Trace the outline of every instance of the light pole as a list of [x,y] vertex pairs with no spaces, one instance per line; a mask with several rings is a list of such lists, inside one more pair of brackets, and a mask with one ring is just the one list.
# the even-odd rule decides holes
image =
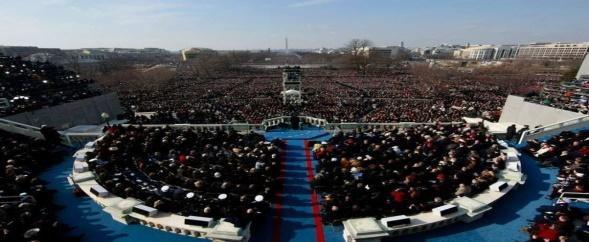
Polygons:
[[108,113],[104,112],[102,114],[101,112],[101,117],[105,122],[106,120],[107,127],[110,127],[109,120],[110,117]]

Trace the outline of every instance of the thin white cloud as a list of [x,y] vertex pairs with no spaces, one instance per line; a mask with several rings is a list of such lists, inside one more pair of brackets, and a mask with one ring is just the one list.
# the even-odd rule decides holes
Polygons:
[[105,19],[114,23],[125,25],[131,25],[150,24],[157,23],[168,20],[173,20],[185,16],[189,8],[189,5],[170,3],[155,3],[142,5],[123,3],[119,3],[106,6],[102,5],[88,7],[82,8],[74,6],[70,6],[69,9],[88,18],[99,19]]
[[298,8],[312,6],[321,5],[333,2],[336,0],[305,0],[303,1],[302,1],[294,3],[288,5],[288,7],[294,8]]

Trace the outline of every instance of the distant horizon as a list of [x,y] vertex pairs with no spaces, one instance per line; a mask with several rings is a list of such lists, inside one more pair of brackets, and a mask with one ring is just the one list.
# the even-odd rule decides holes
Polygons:
[[[171,52],[177,52],[181,51],[185,49],[196,48],[210,49],[216,51],[264,51],[268,49],[268,48],[253,49],[217,49],[201,46],[188,47],[181,49],[166,49],[166,48],[150,46],[146,47],[93,47],[71,48],[47,47],[43,46],[21,45],[10,45],[0,44],[0,47],[33,47],[43,49],[51,49],[70,50],[93,49],[133,49],[137,50],[144,49],[162,49]],[[450,43],[441,43],[436,45],[426,46],[405,46],[406,49],[425,48],[438,47],[443,45],[448,46],[455,46],[453,45],[465,46],[469,44],[472,46],[483,45],[492,45],[496,46],[505,45],[518,45],[541,44],[561,43],[565,44],[570,43],[589,43],[589,41],[585,41],[567,42],[563,41],[543,42],[538,41],[525,43],[483,43],[485,44],[477,43],[471,43],[464,44]],[[324,48],[331,49],[339,49],[345,46],[333,48],[321,47],[297,48],[290,48],[287,50],[316,50]],[[390,45],[373,45],[373,47],[384,47],[401,46],[392,44]],[[273,51],[285,51],[288,49],[282,48],[269,48],[269,49]]]
[[589,19],[585,13],[589,6],[589,0],[564,0],[556,2],[548,0],[509,0],[477,1],[473,0],[419,1],[394,0],[368,2],[352,0],[282,0],[278,1],[258,0],[245,1],[231,0],[208,1],[204,0],[161,0],[153,1],[133,0],[127,1],[24,0],[0,2],[2,11],[0,30],[3,34],[1,44],[11,46],[35,46],[43,48],[77,49],[88,48],[116,48],[112,47],[87,47],[92,46],[122,46],[117,48],[130,48],[139,49],[145,46],[175,51],[193,47],[203,47],[218,50],[248,50],[283,49],[285,36],[289,39],[290,49],[338,48],[344,46],[347,41],[356,38],[373,40],[375,46],[400,45],[401,41],[412,47],[428,47],[446,43],[454,43],[464,45],[468,43],[482,43],[580,42],[589,40]]

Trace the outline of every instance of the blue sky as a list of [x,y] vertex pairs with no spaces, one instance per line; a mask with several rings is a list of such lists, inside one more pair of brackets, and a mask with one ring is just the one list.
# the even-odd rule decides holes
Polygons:
[[403,41],[409,47],[428,46],[444,43],[498,43],[522,43],[552,41],[570,42],[589,41],[589,0],[168,0],[154,1],[132,0],[0,0],[0,45],[30,45],[44,47],[73,48],[96,47],[157,47],[176,50],[188,47],[207,47],[217,49],[250,49],[283,48],[284,37],[288,35],[290,48],[340,47],[353,38],[364,38],[372,40],[377,45],[396,45]]

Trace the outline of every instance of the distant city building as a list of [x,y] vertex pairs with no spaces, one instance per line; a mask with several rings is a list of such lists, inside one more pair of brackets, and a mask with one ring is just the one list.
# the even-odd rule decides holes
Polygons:
[[408,52],[408,50],[403,47],[397,46],[388,46],[386,47],[367,47],[361,50],[362,54],[368,57],[373,58],[373,57],[380,58],[394,58],[399,56],[400,54]]
[[413,55],[416,56],[422,56],[432,58],[448,58],[453,56],[455,51],[459,50],[463,48],[462,46],[454,45],[444,45],[444,44],[439,46],[433,47],[417,48],[412,50]]
[[518,45],[501,45],[497,47],[496,46],[494,55],[493,60],[508,59],[515,58],[519,47]]
[[521,45],[517,53],[516,58],[527,59],[582,59],[589,51],[589,42],[584,42],[580,43],[537,43],[525,45]]
[[92,63],[101,62],[108,58],[109,53],[100,50],[92,49],[83,49],[81,50],[70,50],[66,51],[67,54],[72,63]]
[[316,52],[314,53],[323,54],[330,54],[334,52],[334,50],[323,47],[314,51]]
[[515,58],[518,49],[518,45],[475,45],[454,51],[454,58],[464,59],[479,60],[483,61],[490,60],[497,60],[509,58]]
[[363,53],[369,57],[374,58],[372,57],[381,58],[391,58],[393,50],[391,48],[383,47],[370,47]]
[[190,48],[186,49],[183,49],[181,52],[182,60],[185,61],[189,61],[187,60],[198,58],[198,56],[207,53],[212,53],[216,52],[212,50],[207,48]]
[[[56,48],[40,48],[32,46],[0,46],[0,54],[10,56],[19,56],[24,58],[34,54],[37,54],[41,53],[47,56],[44,56],[46,57],[63,54],[61,50]],[[43,59],[45,57],[38,56],[39,58]]]
[[42,52],[40,53],[38,53],[32,54],[22,59],[29,61],[38,62],[50,62],[51,60],[55,55],[53,54]]
[[495,51],[495,47],[491,45],[482,45],[478,46],[472,46],[464,49],[460,52],[459,56],[464,59],[481,60],[492,60],[494,56]]
[[514,58],[516,55],[518,46],[514,45],[498,45],[500,46],[492,45],[476,45],[465,48],[457,50],[453,53],[455,58],[464,59],[479,60],[483,61],[488,60],[498,60],[508,58]]

